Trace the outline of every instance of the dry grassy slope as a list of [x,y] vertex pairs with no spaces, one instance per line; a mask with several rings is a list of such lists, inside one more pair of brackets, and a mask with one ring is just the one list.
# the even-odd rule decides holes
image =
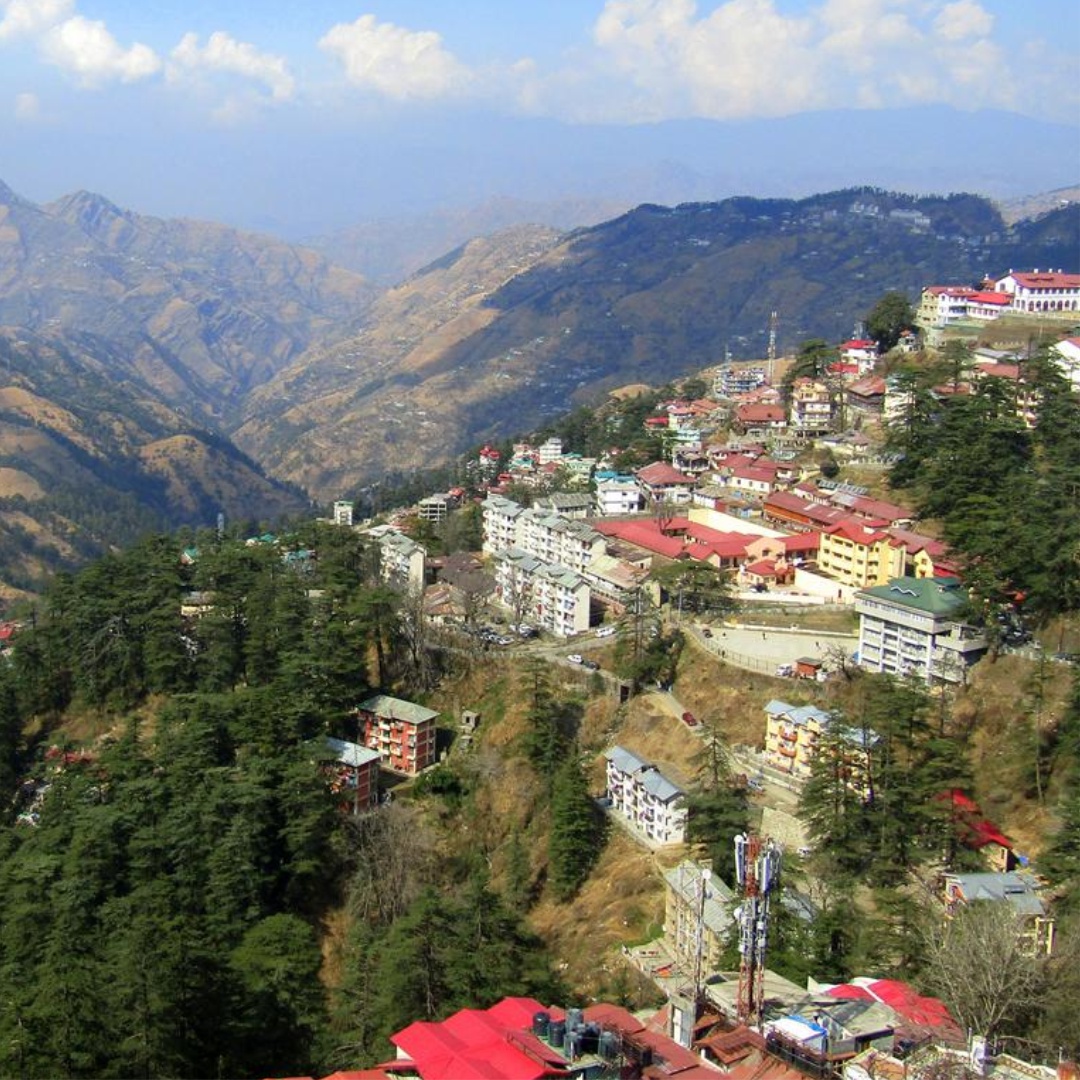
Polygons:
[[[597,997],[623,991],[620,947],[653,934],[664,919],[662,872],[683,857],[681,852],[651,853],[614,828],[589,881],[568,906],[544,898],[530,913],[530,922],[548,943],[570,983]],[[453,716],[463,707],[481,709],[484,718],[475,767],[482,778],[467,832],[456,831],[446,842],[481,846],[491,854],[496,883],[505,869],[506,840],[513,830],[520,830],[530,853],[534,878],[543,881],[548,820],[541,810],[536,778],[516,753],[527,697],[514,664],[505,660],[501,666],[473,676],[471,683],[449,687],[443,706]],[[1017,842],[1019,850],[1035,854],[1052,821],[1050,813],[1025,794],[1024,729],[1018,720],[1029,708],[1037,664],[1015,656],[977,666],[970,686],[961,693],[956,704],[957,720],[971,727],[975,793],[985,811]],[[727,667],[691,644],[684,654],[673,692],[680,703],[720,729],[729,743],[762,744],[765,726],[763,706],[772,697],[855,711],[864,688],[859,682],[797,683]],[[691,781],[699,766],[700,740],[673,715],[669,697],[645,694],[619,709],[609,697],[588,700],[580,731],[581,742],[590,756],[590,783],[597,794],[604,789],[603,749],[617,742]],[[1061,716],[1073,669],[1049,662],[1045,667],[1043,723],[1052,727]],[[559,669],[567,692],[585,693],[588,683]],[[1052,779],[1047,805],[1052,805],[1056,784]]]
[[365,331],[349,341],[305,355],[251,396],[245,411],[247,419],[234,433],[236,443],[263,463],[273,475],[287,477],[320,498],[333,498],[368,478],[393,469],[423,466],[461,447],[462,436],[476,426],[471,411],[481,408],[499,383],[499,375],[470,379],[457,369],[439,370],[447,350],[487,326],[498,314],[482,303],[511,276],[533,264],[558,238],[553,229],[524,226],[472,242],[381,297],[370,313]]
[[[626,973],[618,956],[622,945],[649,937],[663,921],[663,871],[679,861],[682,851],[653,853],[633,842],[618,829],[613,829],[590,879],[572,903],[562,906],[544,898],[530,913],[530,923],[548,943],[570,983],[597,997],[621,993]],[[529,851],[534,879],[544,880],[548,823],[536,777],[516,751],[528,699],[519,665],[506,658],[498,667],[490,664],[464,682],[446,686],[435,705],[453,717],[463,708],[478,708],[483,716],[479,745],[469,760],[481,780],[464,832],[459,821],[445,842],[490,851],[496,883],[505,870],[506,841],[514,829],[520,832]],[[667,696],[644,694],[619,709],[611,696],[587,699],[578,737],[589,756],[591,789],[598,794],[604,789],[603,749],[618,743],[663,766],[668,773],[691,782],[698,771],[701,742],[672,712]],[[788,682],[731,669],[693,647],[687,649],[674,691],[681,702],[720,727],[730,741],[761,743],[764,733],[763,704]],[[589,680],[560,667],[553,670],[565,694],[587,694]]]
[[357,325],[374,292],[360,276],[328,263],[316,253],[216,224],[182,220],[165,221],[124,211],[100,196],[80,191],[43,207],[30,203],[0,184],[0,323],[36,329],[58,327],[68,331],[88,331],[125,344],[144,378],[169,400],[210,416],[233,409],[236,397],[267,378],[313,342],[339,337]]

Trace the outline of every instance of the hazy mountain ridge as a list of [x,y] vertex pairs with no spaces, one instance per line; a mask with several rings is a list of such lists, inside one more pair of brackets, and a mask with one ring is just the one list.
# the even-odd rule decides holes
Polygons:
[[338,265],[351,269],[375,281],[390,285],[400,283],[449,252],[472,240],[516,227],[537,224],[563,230],[596,224],[625,212],[633,201],[598,197],[564,198],[545,201],[503,198],[489,199],[473,205],[435,210],[425,214],[369,221],[304,241],[307,245]]
[[[901,289],[915,301],[922,286],[932,282],[973,282],[1011,266],[1070,265],[1080,242],[1080,207],[1066,207],[1010,229],[992,203],[976,195],[920,197],[862,188],[794,200],[742,198],[669,207],[645,205],[595,227],[580,229],[501,279],[495,264],[482,282],[465,259],[442,261],[378,301],[363,336],[330,352],[313,350],[251,396],[246,422],[235,432],[239,444],[270,470],[327,499],[390,470],[433,464],[482,439],[528,430],[551,415],[620,384],[637,381],[656,384],[722,360],[727,347],[737,357],[761,357],[765,352],[770,312],[779,312],[781,350],[812,336],[838,341],[849,334],[886,290]],[[433,283],[447,297],[473,285],[468,304],[451,319],[421,321],[407,341],[394,340],[410,303],[429,304]],[[488,258],[497,256],[497,238],[488,239]],[[357,361],[349,369],[338,361],[349,354]]]
[[48,572],[100,553],[113,544],[131,541],[147,531],[173,528],[181,524],[212,525],[222,510],[231,517],[269,520],[305,509],[307,500],[266,477],[228,441],[193,427],[188,418],[174,411],[124,367],[119,347],[87,335],[39,334],[20,328],[0,328],[0,561],[3,580],[23,588],[37,587]]
[[[252,394],[246,405],[246,418],[233,434],[237,444],[260,459],[269,471],[326,498],[356,483],[357,477],[393,469],[427,455],[436,460],[460,442],[460,432],[472,428],[468,409],[481,403],[485,393],[478,382],[458,382],[453,371],[437,370],[449,348],[476,333],[499,314],[483,301],[515,275],[526,271],[558,242],[560,233],[544,227],[518,227],[493,236],[472,240],[382,296],[372,307],[366,328],[359,336],[325,350],[315,350]],[[411,387],[424,387],[431,398],[431,409],[397,405]]]
[[227,416],[239,398],[308,347],[357,327],[375,292],[359,275],[332,265],[316,253],[212,223],[155,219],[123,210],[97,194],[79,192],[40,207],[0,186],[0,320],[1,324],[90,332],[125,345],[143,376],[169,398],[204,416]]

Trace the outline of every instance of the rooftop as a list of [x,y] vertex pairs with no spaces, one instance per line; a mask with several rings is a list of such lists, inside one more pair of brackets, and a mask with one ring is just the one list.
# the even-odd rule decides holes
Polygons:
[[967,595],[956,577],[915,578],[902,577],[893,580],[887,585],[864,589],[855,595],[859,597],[870,597],[937,616],[947,617],[955,614],[967,604]]

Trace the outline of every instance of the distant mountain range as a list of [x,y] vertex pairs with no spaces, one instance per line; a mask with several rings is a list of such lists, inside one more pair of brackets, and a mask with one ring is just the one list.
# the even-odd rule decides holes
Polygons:
[[267,478],[223,436],[248,393],[317,342],[321,347],[358,327],[376,292],[362,278],[302,249],[214,224],[153,219],[124,211],[100,196],[81,192],[46,206],[34,205],[0,183],[0,579],[32,587],[48,569],[99,552],[109,543],[182,523],[213,524],[219,512],[265,521],[307,506],[301,494]]
[[272,239],[209,223],[151,218],[120,209],[102,196],[81,191],[44,206],[33,205],[0,183],[0,325],[86,331],[123,346],[128,364],[175,406],[225,424],[240,398],[310,347],[358,326],[376,292],[360,276],[331,264],[317,254]]
[[915,301],[923,284],[973,282],[1015,266],[1075,266],[1080,244],[1080,205],[1074,204],[1008,227],[990,200],[966,195],[921,198],[861,188],[795,200],[734,199],[669,207],[645,206],[555,241],[550,233],[521,230],[472,242],[379,298],[361,335],[329,350],[313,349],[254,392],[246,405],[248,417],[234,433],[239,445],[270,470],[327,499],[392,470],[414,468],[444,460],[480,440],[526,431],[569,407],[630,381],[657,384],[724,359],[764,356],[771,311],[778,312],[780,350],[793,350],[805,338],[844,339],[885,291],[898,289]]
[[[78,560],[150,528],[214,523],[217,515],[265,521],[354,491],[388,472],[441,463],[478,441],[529,430],[562,410],[629,382],[661,383],[724,358],[763,356],[770,312],[778,311],[782,351],[817,335],[834,341],[848,335],[886,289],[902,289],[914,300],[925,282],[965,282],[1015,266],[1074,266],[1080,245],[1080,207],[1053,195],[1048,212],[1008,225],[992,202],[976,196],[917,197],[864,188],[794,199],[732,199],[672,206],[644,205],[598,224],[565,232],[547,225],[520,225],[469,241],[384,292],[312,251],[217,225],[145,218],[85,192],[39,207],[0,185],[0,580],[32,588],[51,567]],[[451,215],[440,226],[448,236],[468,223]]]

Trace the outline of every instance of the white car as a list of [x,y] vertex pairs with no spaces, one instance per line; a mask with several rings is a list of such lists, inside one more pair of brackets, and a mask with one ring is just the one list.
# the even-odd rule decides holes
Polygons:
[[606,638],[614,635],[617,631],[617,627],[613,625],[609,625],[601,627],[595,631],[595,637],[600,638]]
[[567,656],[567,660],[572,663],[579,664],[583,663],[583,659],[582,655],[578,654],[571,654]]

